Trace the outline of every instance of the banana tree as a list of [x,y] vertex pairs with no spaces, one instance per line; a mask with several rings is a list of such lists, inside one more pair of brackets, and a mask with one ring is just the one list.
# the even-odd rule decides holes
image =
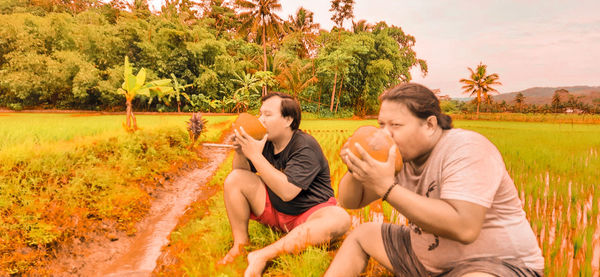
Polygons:
[[138,95],[143,95],[149,97],[150,103],[155,96],[161,99],[167,94],[172,92],[174,90],[170,85],[171,79],[165,79],[157,80],[146,83],[146,71],[144,68],[140,69],[136,76],[132,74],[133,69],[126,55],[124,66],[124,81],[121,87],[116,92],[124,95],[126,99],[126,121],[123,125],[128,132],[133,132],[138,129],[136,120],[132,108],[132,100]]
[[237,79],[232,79],[233,82],[241,86],[241,87],[236,90],[233,95],[234,102],[236,103],[232,110],[239,112],[240,108],[244,111],[247,110],[251,102],[258,100],[260,93],[260,87],[259,80],[250,74],[244,73],[241,75],[234,73]]
[[188,101],[189,102],[191,102],[189,95],[184,92],[185,88],[193,86],[193,84],[186,84],[188,85],[181,84],[173,73],[171,73],[171,79],[173,82],[173,91],[169,96],[168,98],[170,99],[174,97],[176,97],[175,98],[177,102],[177,111],[180,112],[180,105],[181,103],[180,96],[184,96]]

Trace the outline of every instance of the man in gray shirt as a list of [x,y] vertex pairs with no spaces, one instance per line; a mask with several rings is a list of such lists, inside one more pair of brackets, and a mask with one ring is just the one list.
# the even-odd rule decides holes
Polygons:
[[[339,199],[343,207],[353,209],[361,208],[375,200],[381,198],[406,217],[410,222],[409,226],[393,224],[370,223],[362,224],[352,232],[344,242],[325,276],[356,276],[362,272],[370,256],[399,276],[543,276],[544,260],[534,234],[525,215],[514,184],[506,169],[500,153],[492,143],[480,134],[470,131],[452,128],[452,119],[441,112],[438,99],[429,89],[419,84],[401,84],[383,93],[378,120],[381,127],[390,134],[395,143],[391,148],[388,162],[380,162],[372,158],[358,145],[360,155],[356,156],[345,147],[340,153],[349,170],[339,184]],[[402,170],[395,174],[394,168],[396,146],[405,162]]]

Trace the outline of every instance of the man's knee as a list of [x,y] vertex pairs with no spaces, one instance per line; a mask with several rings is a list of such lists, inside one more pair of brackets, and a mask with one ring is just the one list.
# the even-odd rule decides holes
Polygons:
[[331,206],[331,218],[329,218],[335,222],[335,230],[334,237],[338,237],[344,235],[349,229],[351,225],[351,220],[350,216],[347,211],[346,211],[342,208],[338,206]]
[[224,189],[225,193],[226,193],[234,189],[239,189],[241,185],[243,185],[246,181],[246,184],[249,180],[250,176],[254,174],[250,171],[242,169],[233,169],[230,173],[226,178],[224,182]]
[[464,277],[492,277],[496,275],[494,275],[482,272],[470,272],[472,273],[468,273],[461,276]]
[[372,239],[373,237],[381,234],[381,223],[369,222],[368,223],[364,223],[360,225],[351,232],[348,238],[353,240],[361,246],[361,248],[365,249],[367,244],[372,243]]
[[310,220],[317,220],[325,224],[330,227],[331,236],[334,238],[344,235],[349,229],[351,224],[351,219],[349,214],[342,208],[338,206],[328,206],[322,208],[318,210],[309,217],[307,221]]

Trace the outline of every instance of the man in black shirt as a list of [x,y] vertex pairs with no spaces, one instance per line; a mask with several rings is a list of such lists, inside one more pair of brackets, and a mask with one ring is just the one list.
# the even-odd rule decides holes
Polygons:
[[282,253],[287,253],[303,250],[306,246],[323,243],[342,235],[350,228],[350,218],[347,212],[337,205],[330,182],[329,166],[317,141],[311,136],[298,129],[301,117],[300,108],[296,100],[286,94],[274,92],[263,97],[259,120],[265,125],[268,134],[261,140],[255,140],[242,129],[235,132],[236,136],[235,143],[237,147],[233,162],[233,169],[224,182],[224,197],[228,216],[232,229],[234,245],[220,263],[228,263],[242,253],[242,249],[248,242],[248,221],[252,219],[289,233],[279,240],[268,246],[248,254],[248,266],[244,276],[260,276],[266,265],[267,261]]

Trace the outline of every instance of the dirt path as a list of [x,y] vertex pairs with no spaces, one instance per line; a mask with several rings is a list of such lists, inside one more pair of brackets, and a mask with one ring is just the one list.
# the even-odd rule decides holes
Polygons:
[[149,211],[145,218],[136,225],[138,231],[135,235],[130,237],[123,233],[119,233],[107,236],[103,234],[93,238],[87,242],[75,243],[75,246],[57,255],[57,264],[53,266],[59,276],[150,276],[156,265],[156,261],[161,253],[161,247],[168,243],[168,236],[176,225],[179,217],[183,214],[189,205],[204,194],[213,194],[203,185],[208,182],[217,168],[225,159],[231,149],[206,147],[200,150],[200,156],[206,161],[201,167],[188,172],[182,176],[176,177],[173,183],[154,193],[155,198]]

